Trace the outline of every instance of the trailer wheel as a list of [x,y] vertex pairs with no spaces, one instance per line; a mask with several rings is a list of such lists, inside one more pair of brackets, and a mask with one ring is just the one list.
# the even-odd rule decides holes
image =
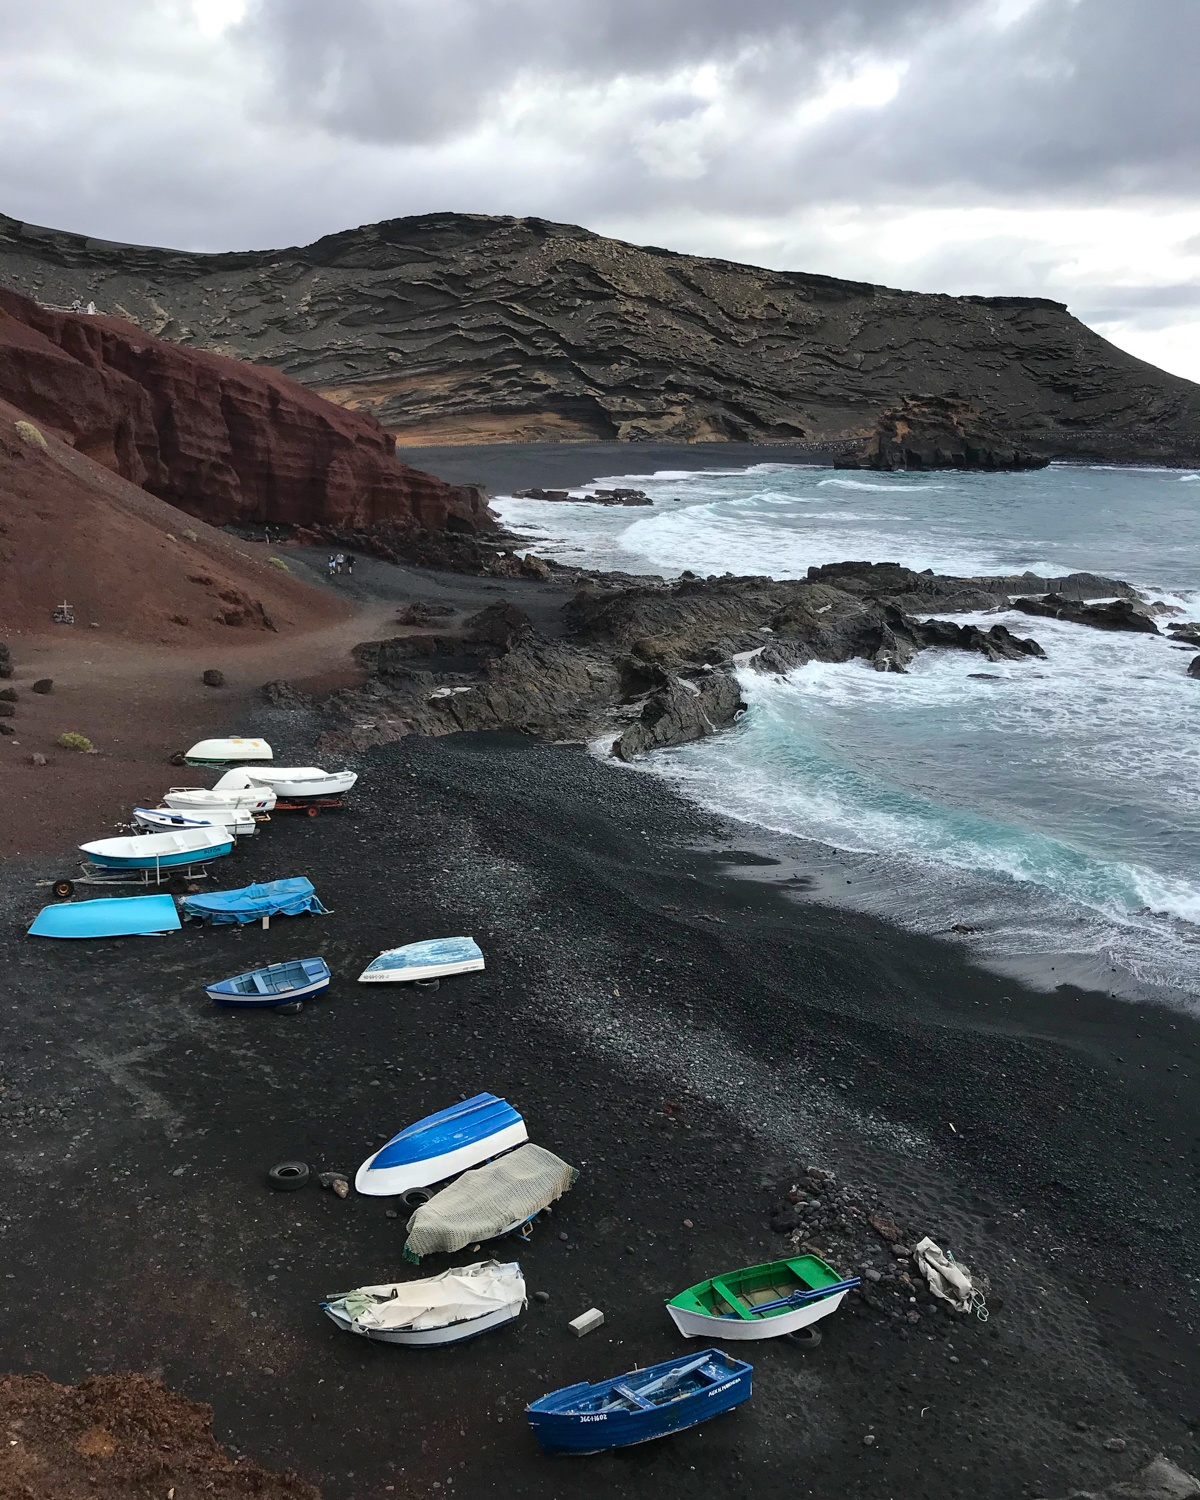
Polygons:
[[169,763],[175,766],[182,766],[186,764],[186,757],[184,751],[176,751],[168,757]]
[[268,1172],[268,1184],[277,1191],[294,1191],[304,1187],[309,1180],[310,1170],[307,1164],[299,1161],[285,1161],[275,1165]]
[[52,888],[54,896],[60,899],[67,899],[74,895],[75,891],[74,881],[64,878],[55,882]]
[[320,811],[319,807],[315,806],[311,806],[306,810],[308,818],[314,818],[318,816]]

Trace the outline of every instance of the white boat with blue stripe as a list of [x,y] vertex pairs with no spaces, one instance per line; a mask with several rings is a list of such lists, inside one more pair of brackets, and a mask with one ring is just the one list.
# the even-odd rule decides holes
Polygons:
[[228,826],[173,830],[168,832],[103,839],[78,846],[93,865],[105,869],[150,871],[195,865],[230,854],[235,842]]
[[418,1121],[402,1130],[359,1167],[354,1184],[361,1194],[376,1196],[393,1196],[441,1182],[525,1142],[529,1138],[524,1119],[507,1101],[489,1093],[481,1093]]
[[253,815],[241,809],[227,808],[192,814],[168,807],[152,808],[134,807],[133,812],[134,823],[155,833],[177,829],[215,828],[219,831],[226,829],[237,837],[252,835],[257,831],[257,824]]
[[205,992],[216,1004],[229,1007],[257,1008],[272,1007],[301,1001],[328,990],[332,973],[322,957],[313,957],[282,962],[257,969],[205,986]]
[[473,938],[461,936],[420,941],[382,952],[359,976],[359,983],[405,983],[431,980],[485,969],[483,954]]

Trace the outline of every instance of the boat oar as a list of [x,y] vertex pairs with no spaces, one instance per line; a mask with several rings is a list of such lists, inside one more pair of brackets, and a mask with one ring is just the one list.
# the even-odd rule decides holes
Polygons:
[[862,1278],[852,1277],[837,1283],[818,1289],[794,1293],[786,1297],[758,1305],[749,1304],[752,1315],[756,1315],[804,1305],[860,1286]]
[[637,1394],[644,1399],[650,1393],[658,1390],[668,1383],[677,1381],[708,1363],[713,1357],[713,1353],[710,1349],[701,1356],[686,1364],[676,1367],[639,1389]]

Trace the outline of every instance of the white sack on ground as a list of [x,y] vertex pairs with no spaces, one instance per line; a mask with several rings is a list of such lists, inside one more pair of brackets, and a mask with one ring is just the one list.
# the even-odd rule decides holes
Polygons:
[[416,1281],[362,1287],[330,1299],[330,1305],[343,1313],[357,1330],[433,1329],[486,1316],[515,1303],[526,1304],[526,1288],[519,1264],[489,1261],[446,1271],[436,1276]]
[[407,1224],[408,1236],[404,1249],[405,1260],[416,1261],[432,1253],[452,1253],[470,1244],[490,1239],[520,1224],[561,1197],[573,1185],[578,1172],[548,1150],[528,1143],[495,1161],[467,1172],[416,1210]]
[[949,1303],[959,1312],[969,1312],[973,1305],[974,1287],[970,1271],[956,1261],[927,1236],[918,1243],[914,1251],[914,1257],[933,1294]]

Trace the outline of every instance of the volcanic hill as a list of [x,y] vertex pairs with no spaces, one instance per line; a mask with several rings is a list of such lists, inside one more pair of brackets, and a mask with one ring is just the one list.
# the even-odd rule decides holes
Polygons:
[[443,213],[400,218],[327,236],[304,248],[206,254],[115,244],[0,217],[0,281],[56,307],[89,302],[166,340],[273,366],[342,405],[372,414],[404,444],[608,439],[824,442],[870,435],[886,410],[916,397],[968,402],[986,425],[1034,455],[1101,460],[1189,462],[1200,456],[1200,387],[1116,349],[1054,302],[1035,298],[927,295],[797,272],[781,272],[613,241],[584,229],[539,220]]

